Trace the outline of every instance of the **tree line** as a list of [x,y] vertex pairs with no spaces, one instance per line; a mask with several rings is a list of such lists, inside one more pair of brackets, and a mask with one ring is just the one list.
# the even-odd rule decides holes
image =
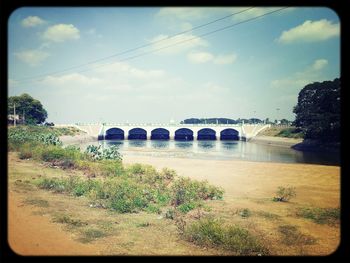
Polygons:
[[273,122],[271,122],[268,117],[264,120],[262,120],[258,118],[252,118],[248,119],[242,118],[235,119],[237,120],[226,118],[191,118],[183,120],[179,123],[184,124],[244,124],[264,124],[262,123],[269,124],[277,124],[288,125],[292,124],[292,122],[286,119],[276,120]]

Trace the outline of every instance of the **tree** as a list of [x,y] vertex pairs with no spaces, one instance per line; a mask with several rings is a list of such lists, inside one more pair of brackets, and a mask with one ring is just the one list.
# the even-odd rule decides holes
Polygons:
[[291,123],[286,119],[281,119],[280,122],[280,124],[284,125],[288,125]]
[[298,102],[293,111],[296,115],[294,125],[301,128],[305,133],[305,138],[320,140],[318,141],[336,142],[340,142],[340,80],[337,78],[332,81],[317,82],[315,83],[306,85],[300,92],[298,96]]
[[12,96],[8,98],[8,114],[13,114],[14,105],[15,103],[16,113],[17,114],[22,116],[23,119],[23,113],[25,117],[25,123],[28,124],[40,124],[44,122],[47,117],[47,112],[43,107],[40,101],[33,98],[29,95],[25,93],[19,96]]

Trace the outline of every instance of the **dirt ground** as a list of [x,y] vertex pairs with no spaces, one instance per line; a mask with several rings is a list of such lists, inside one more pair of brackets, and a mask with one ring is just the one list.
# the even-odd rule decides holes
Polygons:
[[[224,161],[150,157],[125,155],[123,162],[127,164],[139,162],[153,165],[159,169],[166,167],[175,169],[179,175],[188,176],[194,179],[206,180],[225,189],[224,200],[211,202],[212,212],[230,222],[244,226],[264,241],[273,255],[326,255],[334,252],[339,243],[339,225],[317,224],[313,221],[295,216],[295,211],[301,207],[337,208],[340,204],[340,167],[304,164],[292,164],[234,161]],[[22,255],[222,255],[226,253],[215,249],[201,248],[183,240],[179,236],[173,223],[155,214],[142,213],[121,215],[101,209],[91,209],[85,199],[72,197],[37,189],[29,183],[32,179],[42,175],[57,176],[67,172],[59,169],[47,168],[31,161],[19,160],[14,153],[9,153],[9,195],[8,226],[9,244],[14,251]],[[281,236],[276,229],[281,225],[295,226],[304,234],[312,237],[317,241],[310,245],[297,244],[287,245],[281,243]],[[294,186],[298,195],[288,203],[271,202],[278,186]],[[66,214],[84,221],[88,225],[78,228],[70,228],[62,224],[55,223],[52,219],[56,213]],[[82,242],[82,235],[91,228],[99,229],[107,235],[88,242]],[[239,209],[250,209],[252,216],[243,219],[238,214]]]

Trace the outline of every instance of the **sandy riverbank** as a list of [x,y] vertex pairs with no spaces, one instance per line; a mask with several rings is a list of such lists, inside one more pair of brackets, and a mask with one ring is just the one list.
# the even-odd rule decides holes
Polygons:
[[296,201],[301,203],[327,207],[330,206],[339,206],[340,198],[340,167],[336,166],[331,166],[304,164],[273,163],[269,162],[253,162],[234,160],[227,161],[223,160],[205,160],[178,158],[168,158],[130,155],[125,154],[122,161],[127,164],[134,163],[141,163],[153,165],[158,169],[168,167],[176,170],[179,175],[189,177],[200,180],[207,180],[212,183],[225,189],[226,197],[230,199],[247,197],[260,198],[272,197],[278,186],[285,185],[293,186],[297,188],[297,194]]
[[259,135],[249,140],[249,142],[254,143],[266,145],[276,146],[283,147],[287,147],[289,148],[293,146],[302,142],[304,140],[302,139],[287,138],[281,137],[269,136]]

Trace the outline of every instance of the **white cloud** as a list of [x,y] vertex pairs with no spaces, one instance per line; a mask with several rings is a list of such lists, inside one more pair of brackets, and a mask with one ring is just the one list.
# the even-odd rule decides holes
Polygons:
[[42,81],[43,83],[48,85],[64,87],[64,86],[69,87],[69,89],[72,87],[76,87],[81,85],[88,86],[93,86],[101,83],[101,79],[94,77],[89,77],[79,73],[72,73],[61,76],[48,76],[43,80]]
[[133,67],[126,63],[116,62],[114,63],[102,66],[97,65],[97,67],[93,70],[97,73],[108,74],[108,75],[115,74],[121,76],[123,75],[138,79],[153,79],[162,77],[165,75],[164,71],[160,70],[147,70],[139,69],[135,67]]
[[159,12],[155,16],[160,17],[170,18],[174,17],[181,20],[198,20],[206,17],[209,13],[213,11],[214,8],[199,8],[193,7],[195,8],[187,7],[164,7],[166,8],[161,8]]
[[192,52],[187,55],[188,60],[193,63],[205,63],[209,61],[213,60],[214,56],[210,53],[206,52]]
[[77,29],[74,25],[70,24],[58,24],[48,28],[43,34],[43,38],[50,41],[57,42],[63,42],[67,40],[75,40],[80,38],[80,34],[79,29]]
[[253,18],[253,17],[257,17],[275,10],[277,10],[280,8],[272,7],[256,7],[251,9],[247,9],[250,7],[236,7],[230,9],[230,13],[239,13],[232,16],[232,19],[240,21]]
[[220,55],[216,56],[213,62],[215,63],[213,64],[221,64],[219,65],[227,64],[231,64],[236,60],[237,56],[234,54],[227,54],[225,55]]
[[45,20],[44,20],[37,16],[28,16],[27,18],[23,19],[21,23],[23,27],[34,27],[45,23]]
[[221,65],[228,64],[232,64],[235,60],[237,56],[234,54],[233,53],[224,55],[219,55],[215,56],[212,54],[208,52],[192,52],[187,55],[188,60],[192,63],[198,64],[201,63],[212,62],[215,64]]
[[326,66],[327,66],[328,62],[326,59],[320,59],[316,60],[312,66],[312,69],[317,71],[320,70]]
[[158,43],[153,44],[153,49],[156,50],[161,49],[156,53],[161,54],[178,54],[185,51],[198,47],[204,47],[208,46],[208,42],[199,37],[195,36],[191,34],[183,34],[167,39],[170,36],[164,35],[159,35],[155,37],[150,41],[153,42],[161,41]]
[[313,21],[307,20],[302,24],[286,31],[283,31],[281,35],[278,40],[281,43],[287,44],[295,42],[310,42],[323,41],[329,39],[333,37],[339,36],[340,32],[340,28],[339,23],[334,24],[326,19],[321,19],[323,20]]
[[35,49],[33,50],[27,50],[19,52],[15,52],[14,54],[17,58],[31,66],[37,66],[41,64],[46,58],[50,56],[50,54],[46,52],[39,50],[35,50]]
[[327,77],[322,74],[322,69],[323,69],[327,66],[328,62],[326,59],[318,59],[313,62],[314,63],[303,70],[305,71],[296,72],[293,76],[285,78],[274,80],[271,82],[271,86],[275,88],[286,88],[290,89],[297,88],[302,88],[306,85],[312,83],[316,81],[322,81],[327,79]]

